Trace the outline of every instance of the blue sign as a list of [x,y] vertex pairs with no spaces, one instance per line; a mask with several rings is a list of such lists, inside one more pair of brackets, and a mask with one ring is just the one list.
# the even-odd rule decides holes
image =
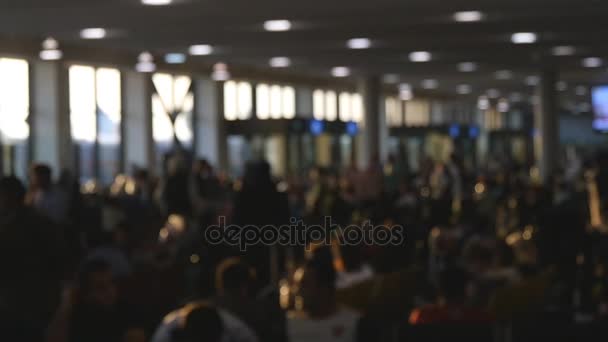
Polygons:
[[479,127],[475,126],[471,126],[469,129],[469,136],[471,139],[475,139],[475,138],[479,137],[480,131]]
[[346,133],[351,136],[353,136],[357,135],[358,131],[358,127],[357,123],[353,122],[347,122],[346,125]]
[[325,128],[324,126],[324,122],[319,120],[311,120],[310,123],[309,130],[310,128],[310,133],[314,135],[319,135],[323,133]]
[[449,128],[449,134],[452,138],[456,138],[459,137],[460,133],[460,128],[458,124],[452,124]]

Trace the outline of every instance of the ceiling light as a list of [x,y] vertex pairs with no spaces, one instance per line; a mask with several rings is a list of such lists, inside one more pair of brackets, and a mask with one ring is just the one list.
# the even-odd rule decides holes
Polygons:
[[433,79],[426,79],[421,82],[421,85],[424,90],[425,89],[429,90],[438,88],[439,84],[437,80]]
[[367,49],[371,47],[371,40],[367,38],[355,38],[347,40],[347,44],[348,48],[353,49]]
[[463,63],[459,63],[457,67],[460,72],[472,72],[477,70],[477,64],[473,62],[461,62]]
[[48,61],[57,60],[61,59],[63,55],[62,51],[59,49],[59,45],[57,41],[53,38],[49,37],[42,42],[42,49],[39,55],[40,59]]
[[198,45],[193,45],[189,47],[189,54],[193,56],[200,56],[209,55],[213,53],[213,48],[211,45],[205,44],[196,44]]
[[471,93],[472,92],[472,88],[470,85],[466,84],[461,84],[457,86],[456,90],[458,94],[462,95],[466,95]]
[[337,77],[346,77],[350,76],[350,69],[347,67],[341,66],[336,67],[332,68],[331,72],[332,76]]
[[556,90],[561,91],[566,91],[568,87],[566,82],[564,81],[560,81],[556,83]]
[[267,31],[276,32],[289,31],[291,28],[291,22],[288,20],[281,19],[283,20],[269,20],[264,22],[264,29]]
[[269,65],[274,68],[285,68],[290,66],[291,62],[290,58],[286,57],[274,57],[269,60]]
[[524,81],[526,85],[531,86],[537,86],[540,82],[540,77],[535,75],[531,75],[531,76],[526,77]]
[[552,55],[557,56],[568,56],[573,55],[577,52],[576,51],[575,47],[571,46],[557,46],[553,48],[552,49]]
[[432,56],[430,52],[426,51],[416,51],[409,54],[409,60],[412,62],[427,62],[431,60]]
[[413,98],[413,94],[412,89],[410,85],[406,83],[404,83],[399,85],[399,98],[404,101],[408,101],[412,99]]
[[143,5],[154,6],[162,6],[171,4],[173,0],[141,0],[141,2]]
[[105,38],[107,33],[105,29],[103,28],[87,28],[80,31],[80,37],[83,39],[101,39]]
[[399,75],[395,74],[386,74],[388,75],[384,75],[383,78],[384,83],[390,84],[394,84],[398,83],[400,79]]
[[225,81],[229,80],[231,76],[229,71],[228,68],[227,64],[226,64],[222,62],[218,62],[220,63],[216,63],[213,67],[213,71],[211,76],[213,80],[218,81]]
[[603,63],[602,59],[598,57],[587,57],[589,58],[584,58],[582,61],[582,65],[587,68],[594,68],[601,67]]
[[462,12],[458,12],[454,13],[453,17],[455,21],[460,22],[475,22],[479,21],[483,19],[483,13],[478,11],[460,11]]
[[513,77],[513,73],[511,71],[507,70],[499,70],[501,71],[497,71],[495,74],[496,79],[501,80],[508,80],[512,78]]
[[174,1],[172,0],[141,0],[141,2],[143,5],[154,6],[163,6],[171,4]]
[[496,89],[489,89],[487,92],[488,97],[493,98],[498,98],[500,95],[500,91]]
[[478,108],[481,110],[488,110],[490,107],[490,102],[487,96],[483,95],[478,98]]
[[165,62],[168,64],[181,64],[185,63],[186,59],[187,58],[185,54],[181,53],[169,53],[165,55]]
[[577,96],[586,96],[587,94],[587,87],[583,86],[578,86],[575,88],[575,92]]
[[528,32],[520,32],[518,33],[513,33],[511,37],[511,41],[516,44],[531,44],[536,42],[537,40],[537,35],[536,33]]
[[510,108],[510,104],[509,103],[506,99],[502,98],[498,101],[497,106],[497,110],[502,113],[504,113],[508,112]]
[[153,60],[153,56],[148,52],[142,52],[138,57],[138,62],[135,67],[136,71],[143,73],[150,73],[155,71],[156,70],[156,66]]

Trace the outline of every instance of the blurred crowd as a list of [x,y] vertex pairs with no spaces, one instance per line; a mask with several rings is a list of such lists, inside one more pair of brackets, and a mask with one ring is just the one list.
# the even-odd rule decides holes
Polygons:
[[[15,341],[130,341],[170,342],[175,341],[396,341],[418,339],[431,340],[438,330],[451,339],[525,340],[514,336],[530,334],[525,322],[534,322],[536,331],[553,331],[552,340],[573,340],[556,327],[599,326],[608,318],[607,227],[603,220],[608,194],[608,156],[566,158],[551,178],[541,183],[537,168],[508,161],[494,162],[475,168],[467,167],[456,154],[446,162],[423,161],[419,170],[412,170],[392,156],[384,164],[374,158],[364,170],[353,166],[343,169],[314,167],[299,175],[276,179],[267,161],[250,161],[243,176],[233,179],[218,172],[205,160],[190,161],[178,152],[168,157],[164,175],[155,178],[148,170],[136,169],[129,175],[117,175],[113,183],[105,187],[92,181],[81,183],[66,170],[57,175],[46,165],[33,165],[27,181],[7,176],[0,180],[0,328]],[[221,219],[241,227],[291,224],[294,218],[308,224],[322,223],[327,216],[340,226],[365,223],[404,228],[405,240],[399,245],[340,245],[337,238],[329,246],[317,240],[302,246],[255,245],[243,251],[232,245],[206,242],[205,231]]]

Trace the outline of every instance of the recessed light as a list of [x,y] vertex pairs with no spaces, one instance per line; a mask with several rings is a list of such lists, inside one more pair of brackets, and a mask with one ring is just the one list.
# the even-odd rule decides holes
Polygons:
[[496,79],[501,80],[508,80],[512,78],[513,76],[512,72],[508,70],[500,70],[495,73],[495,75]]
[[41,60],[49,61],[58,60],[62,58],[63,54],[61,50],[41,50],[39,56]]
[[453,17],[455,21],[460,22],[475,22],[479,21],[483,19],[483,13],[479,11],[460,11],[462,12],[458,12],[454,13]]
[[186,59],[187,58],[185,54],[181,53],[169,53],[165,55],[165,62],[168,64],[181,64],[185,63]]
[[286,57],[274,57],[269,60],[269,65],[274,68],[285,68],[290,66],[291,62],[290,58]]
[[414,51],[416,52],[411,52],[409,55],[409,60],[412,62],[427,62],[431,60],[432,59],[432,55],[430,52],[426,51]]
[[408,101],[412,99],[413,98],[413,94],[412,90],[411,85],[406,83],[403,83],[399,85],[399,98],[404,101]]
[[483,95],[478,98],[478,108],[481,110],[488,110],[490,107],[490,102],[487,96]]
[[509,111],[510,107],[508,100],[502,98],[498,101],[497,106],[497,110],[502,113],[505,113]]
[[568,88],[568,86],[566,82],[564,81],[558,81],[556,84],[556,90],[561,91],[566,91]]
[[574,55],[576,52],[576,48],[572,46],[555,46],[557,47],[553,47],[551,51],[552,55],[557,56],[567,56]]
[[398,83],[400,79],[399,75],[395,74],[388,74],[383,76],[383,81],[388,84],[394,84]]
[[587,94],[587,87],[583,86],[578,86],[575,88],[575,92],[577,96],[586,96]]
[[264,22],[264,29],[267,31],[276,32],[289,31],[291,28],[291,23],[289,20],[281,19],[279,20],[269,20]]
[[213,67],[213,71],[211,76],[213,80],[218,81],[226,81],[230,79],[231,75],[226,64],[222,62],[217,62]]
[[457,67],[460,72],[473,72],[477,70],[477,64],[473,62],[461,62],[463,63],[459,63]]
[[587,57],[589,58],[584,58],[582,61],[582,65],[587,68],[594,68],[601,67],[603,64],[603,62],[601,58],[597,57]]
[[196,44],[198,45],[193,45],[189,47],[189,54],[195,56],[200,56],[209,55],[213,53],[213,48],[211,45],[205,44]]
[[433,79],[426,79],[421,82],[421,85],[424,90],[425,89],[429,90],[438,88],[439,84],[439,83],[437,80]]
[[173,0],[141,0],[141,2],[143,5],[154,6],[163,6],[171,4]]
[[155,65],[153,56],[149,52],[145,51],[147,52],[142,52],[138,57],[138,62],[135,67],[136,71],[143,73],[150,73],[155,71],[156,69],[156,65]]
[[496,89],[489,89],[487,92],[488,97],[493,98],[498,98],[500,95],[500,91]]
[[525,82],[526,85],[531,86],[537,86],[540,82],[540,77],[535,75],[531,75],[531,76],[526,77],[524,82]]
[[332,76],[337,77],[346,77],[350,76],[351,71],[350,70],[348,67],[343,66],[340,66],[332,68],[331,72]]
[[536,42],[538,37],[536,33],[530,32],[518,32],[511,35],[511,41],[516,44],[531,44]]
[[80,37],[83,39],[102,39],[106,37],[106,30],[103,28],[87,28],[80,31]]
[[353,49],[367,49],[371,47],[371,40],[367,38],[355,38],[347,40],[347,44],[348,48]]
[[466,95],[471,93],[472,92],[472,88],[470,85],[466,84],[461,84],[457,86],[456,90],[458,94],[462,95]]

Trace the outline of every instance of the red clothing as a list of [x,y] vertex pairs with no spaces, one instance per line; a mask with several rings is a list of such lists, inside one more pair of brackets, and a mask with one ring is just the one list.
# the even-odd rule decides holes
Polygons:
[[413,325],[447,323],[489,323],[493,321],[493,318],[491,314],[483,310],[456,305],[448,305],[444,306],[436,305],[427,305],[413,310],[409,318],[409,323]]

